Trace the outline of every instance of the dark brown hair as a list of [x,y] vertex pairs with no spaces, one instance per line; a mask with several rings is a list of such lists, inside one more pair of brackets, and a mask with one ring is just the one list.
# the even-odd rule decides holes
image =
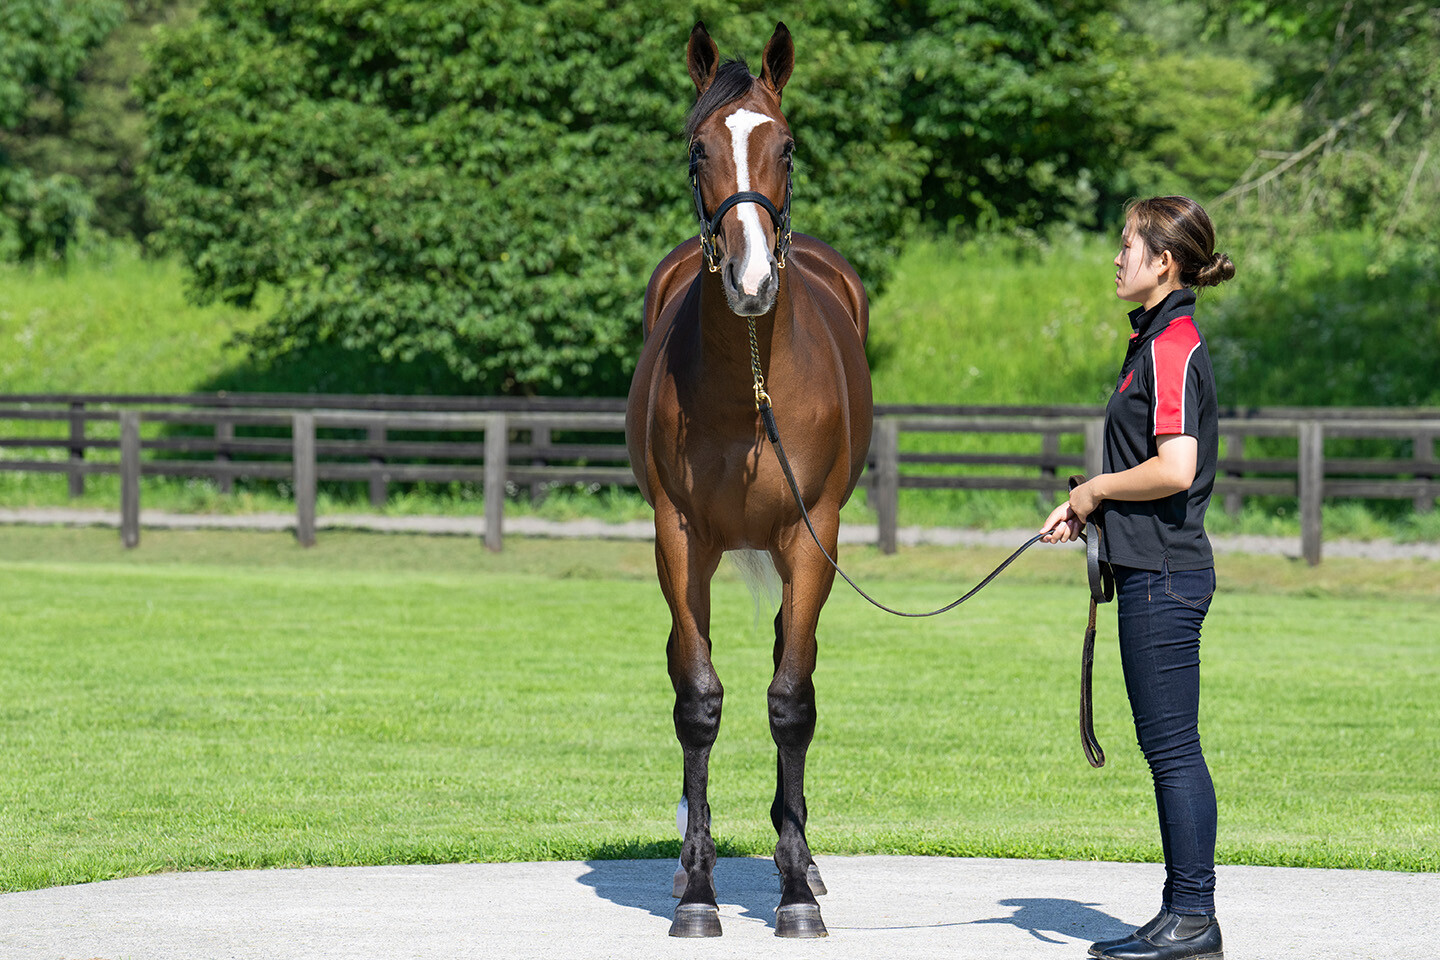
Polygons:
[[1235,267],[1228,255],[1214,252],[1214,229],[1211,220],[1200,205],[1183,196],[1166,196],[1133,201],[1127,207],[1127,224],[1144,242],[1148,254],[1153,257],[1169,250],[1180,270],[1179,280],[1185,286],[1195,288],[1213,286],[1230,279],[1235,275]]

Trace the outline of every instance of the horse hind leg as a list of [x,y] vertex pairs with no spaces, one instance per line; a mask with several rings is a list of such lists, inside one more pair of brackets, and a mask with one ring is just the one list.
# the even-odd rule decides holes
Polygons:
[[[783,767],[777,746],[776,789],[770,813],[773,825],[778,837],[782,829],[784,803],[783,802]],[[807,865],[806,878],[812,893],[817,897],[828,894],[828,890],[812,857]],[[778,670],[780,664],[783,647],[783,609],[776,613],[774,621],[775,642],[774,647],[774,666]],[[804,828],[808,818],[808,810],[803,794],[800,799],[800,831],[802,840],[805,839]],[[808,854],[808,841],[804,842]]]

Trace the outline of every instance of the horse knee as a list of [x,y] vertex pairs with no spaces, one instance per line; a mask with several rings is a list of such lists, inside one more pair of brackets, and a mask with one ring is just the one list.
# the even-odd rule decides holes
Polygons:
[[790,681],[777,678],[769,686],[768,695],[769,718],[772,734],[778,746],[805,746],[812,739],[816,723],[814,688],[808,679],[803,681]]
[[684,748],[689,749],[707,748],[714,743],[718,733],[723,702],[723,686],[712,670],[706,674],[676,685],[676,697],[674,711],[674,720],[677,737]]

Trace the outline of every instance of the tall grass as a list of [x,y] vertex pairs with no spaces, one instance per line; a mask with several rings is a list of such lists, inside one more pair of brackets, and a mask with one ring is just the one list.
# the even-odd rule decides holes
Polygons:
[[0,264],[0,393],[48,392],[161,393],[186,392],[243,360],[243,352],[230,343],[235,334],[251,329],[261,315],[227,306],[198,307],[185,300],[185,271],[177,261],[143,258],[131,247],[117,245],[61,268]]

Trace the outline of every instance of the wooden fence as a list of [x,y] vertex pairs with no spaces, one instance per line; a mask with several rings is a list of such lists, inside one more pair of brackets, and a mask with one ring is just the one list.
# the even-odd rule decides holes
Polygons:
[[[88,475],[117,474],[121,477],[121,535],[127,547],[139,543],[140,476],[212,478],[224,492],[240,477],[286,481],[293,485],[299,541],[314,543],[318,482],[365,482],[373,504],[384,505],[391,482],[470,482],[483,488],[487,547],[501,549],[505,494],[524,487],[536,492],[552,484],[633,485],[623,438],[623,400],[331,396],[271,394],[206,395],[0,395],[0,423],[57,423],[60,431],[0,429],[0,470],[66,473],[72,496],[81,494]],[[1303,556],[1318,564],[1322,544],[1321,503],[1330,498],[1408,499],[1418,511],[1431,510],[1440,494],[1439,410],[1371,408],[1271,408],[1224,411],[1216,492],[1228,510],[1238,510],[1244,496],[1295,497],[1301,514]],[[891,406],[878,406],[868,469],[861,480],[878,518],[878,545],[888,553],[896,549],[901,489],[1029,490],[1048,498],[1065,489],[1070,472],[1098,473],[1103,411],[1097,407]],[[903,440],[917,434],[1022,438],[1023,452],[919,452],[906,447],[945,445]],[[1326,456],[1327,439],[1382,438],[1401,441],[1398,456]],[[1296,456],[1245,456],[1255,439],[1295,438]]]

